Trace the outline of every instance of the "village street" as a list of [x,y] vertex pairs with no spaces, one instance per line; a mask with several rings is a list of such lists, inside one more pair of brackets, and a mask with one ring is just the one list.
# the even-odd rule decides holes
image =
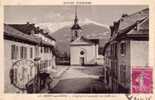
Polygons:
[[108,91],[105,88],[105,86],[103,80],[99,79],[100,78],[98,77],[102,75],[103,67],[104,66],[91,66],[87,67],[77,66],[71,66],[60,78],[60,79],[58,83],[54,88],[50,90],[50,93],[105,93]]
[[[18,6],[7,6],[4,10],[5,16],[3,25],[4,29],[3,33],[4,47],[4,68],[4,93],[52,93],[50,94],[59,93],[129,93],[152,93],[152,67],[150,71],[149,58],[149,21],[150,23],[149,14],[150,10],[148,5],[133,5],[125,6],[127,5],[93,6],[82,6],[74,5],[72,6]],[[145,85],[151,88],[143,89]]]

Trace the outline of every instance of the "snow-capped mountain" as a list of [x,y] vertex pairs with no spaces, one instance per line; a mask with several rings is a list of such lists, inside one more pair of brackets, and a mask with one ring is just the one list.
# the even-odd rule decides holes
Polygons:
[[92,23],[97,25],[100,26],[108,28],[110,27],[108,25],[99,23],[95,21],[91,20],[87,18],[86,18],[83,23],[84,24],[88,24]]
[[[67,52],[69,55],[69,45],[71,38],[71,32],[70,28],[73,24],[73,22],[63,22],[59,23],[41,23],[36,25],[39,26],[44,29],[50,32],[48,33],[57,40],[56,41],[56,42],[58,50],[62,53]],[[79,21],[79,25],[81,26],[82,30],[82,35],[85,37],[89,38],[93,38],[100,39],[100,47],[103,47],[105,43],[109,38],[109,30],[108,26],[91,20],[90,19],[86,19],[83,21]]]
[[[67,21],[65,22],[56,22],[52,23],[54,22],[48,23],[37,23],[36,26],[40,26],[38,27],[42,28],[52,34],[53,33],[58,30],[64,27],[69,26],[69,27],[72,26],[73,22],[71,21]],[[79,22],[79,24],[83,26],[84,25],[90,24],[90,23],[100,26],[104,27],[109,28],[109,26],[104,24],[99,23],[95,21],[91,20],[87,18],[85,19],[84,20]]]
[[40,23],[36,24],[36,26],[40,26],[39,27],[44,29],[48,31],[50,33],[52,33],[66,26],[69,26],[73,23],[71,22],[56,22],[58,23],[54,22],[56,23]]

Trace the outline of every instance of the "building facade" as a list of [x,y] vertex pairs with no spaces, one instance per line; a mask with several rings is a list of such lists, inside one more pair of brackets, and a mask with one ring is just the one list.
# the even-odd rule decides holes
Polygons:
[[[111,88],[113,92],[118,92],[116,93],[123,92],[130,92],[131,69],[134,67],[138,67],[141,66],[143,67],[148,66],[148,54],[149,32],[149,9],[145,9],[130,15],[124,14],[120,19],[120,20],[114,22],[112,26],[110,26],[111,32],[111,37],[107,44],[105,45],[104,50],[105,63],[107,74],[104,74],[108,77],[106,78],[112,82],[108,84],[113,88]],[[108,74],[109,72],[110,74],[110,75]]]
[[71,61],[71,65],[92,65],[97,64],[97,59],[96,59],[98,56],[98,40],[88,40],[83,37],[80,37],[78,38],[72,42],[70,43],[70,47]]
[[54,57],[55,59],[54,48],[55,40],[44,36],[47,39],[51,41],[52,42],[49,42],[44,39],[40,38],[41,37],[34,35],[37,34],[41,34],[39,33],[34,32],[31,30],[36,30],[35,26],[32,24],[26,23],[28,24],[15,24],[12,25],[8,24],[4,24],[4,44],[5,68],[4,66],[5,74],[5,87],[5,92],[8,93],[13,93],[22,92],[26,90],[26,85],[35,78],[38,73],[44,72],[49,73],[46,71],[52,70],[54,67],[55,69],[55,64]]
[[85,37],[82,34],[82,30],[80,29],[82,29],[78,23],[78,20],[77,13],[75,13],[75,17],[73,26],[71,28],[71,35],[70,50],[70,64],[73,65],[96,65],[102,63],[100,60],[100,58],[102,59],[101,55],[100,57],[99,54],[99,49],[98,51],[99,45],[99,39],[89,39]]

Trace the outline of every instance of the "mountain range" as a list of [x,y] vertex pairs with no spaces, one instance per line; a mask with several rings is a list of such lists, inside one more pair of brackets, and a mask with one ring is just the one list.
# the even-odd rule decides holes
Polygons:
[[[65,51],[68,55],[69,53],[69,45],[71,38],[71,32],[70,27],[74,24],[70,22],[65,22],[61,23],[55,23],[55,26],[54,23],[50,24],[46,23],[40,24],[38,24],[38,26],[44,29],[49,32],[52,37],[56,39],[57,48],[61,53],[65,53]],[[88,20],[87,20],[82,23],[80,23],[82,30],[82,32],[81,32],[83,36],[89,39],[89,38],[93,39],[92,38],[98,39],[100,40],[99,47],[102,48],[103,48],[103,47],[105,43],[109,38],[110,36],[108,26],[106,25],[101,24],[94,21]]]

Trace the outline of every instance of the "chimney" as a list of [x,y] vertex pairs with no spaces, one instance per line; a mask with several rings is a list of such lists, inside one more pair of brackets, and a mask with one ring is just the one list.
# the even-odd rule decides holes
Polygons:
[[40,28],[38,26],[34,29],[36,35],[37,33],[38,35]]
[[129,15],[125,13],[124,14],[123,13],[121,17],[127,17]]
[[139,31],[140,27],[140,21],[137,21],[136,24],[136,30]]
[[42,33],[43,33],[43,29],[40,29],[39,32]]
[[119,28],[120,20],[116,22],[114,22],[114,33],[117,33]]

